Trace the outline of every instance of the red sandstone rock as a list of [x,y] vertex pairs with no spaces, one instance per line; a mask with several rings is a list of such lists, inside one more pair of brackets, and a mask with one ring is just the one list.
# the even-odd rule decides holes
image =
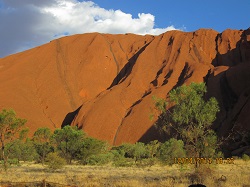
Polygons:
[[70,36],[55,40],[49,43],[24,52],[13,55],[0,59],[0,108],[13,108],[20,117],[28,119],[28,126],[32,132],[39,127],[45,126],[54,129],[70,123],[81,128],[91,136],[105,140],[112,144],[116,145],[126,142],[146,141],[163,138],[149,119],[153,106],[152,96],[165,97],[169,91],[177,86],[194,82],[201,82],[206,81],[208,85],[208,97],[214,96],[219,100],[221,110],[214,125],[220,135],[225,135],[235,126],[250,130],[248,122],[250,107],[249,96],[250,82],[249,31],[227,30],[222,33],[211,30],[201,29],[193,32],[170,31],[158,36],[140,36],[131,34],[121,35],[115,35],[94,33]]

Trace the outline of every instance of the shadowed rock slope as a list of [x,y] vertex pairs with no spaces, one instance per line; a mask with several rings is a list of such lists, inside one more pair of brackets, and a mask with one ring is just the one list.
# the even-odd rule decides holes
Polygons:
[[193,32],[170,31],[158,36],[142,36],[130,34],[120,35],[114,35],[94,33],[70,36],[58,39],[46,44],[21,53],[9,56],[0,60],[0,109],[12,107],[16,110],[19,116],[28,119],[28,125],[33,132],[37,127],[47,126],[53,129],[67,124],[76,125],[92,136],[108,141],[112,144],[117,145],[125,142],[148,141],[155,139],[165,139],[153,125],[154,122],[148,119],[153,107],[152,96],[164,97],[172,89],[191,82],[206,82],[208,86],[208,97],[215,96],[219,101],[221,109],[214,127],[221,136],[227,136],[231,129],[239,129],[250,130],[249,121],[250,104],[249,100],[250,88],[250,30],[227,30],[222,33],[211,30],[201,29]]

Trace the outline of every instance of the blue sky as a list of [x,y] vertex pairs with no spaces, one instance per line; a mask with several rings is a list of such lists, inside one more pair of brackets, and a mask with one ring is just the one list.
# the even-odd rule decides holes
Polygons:
[[157,35],[170,30],[177,29],[185,31],[193,31],[202,28],[211,28],[220,32],[228,28],[235,29],[247,29],[250,25],[250,18],[249,14],[250,6],[250,0],[189,0],[95,0],[91,1],[69,0],[0,0],[0,57],[2,57],[34,47],[48,42],[59,37],[80,33],[94,32],[109,33],[121,33],[150,34]]
[[94,2],[100,6],[106,9],[120,9],[125,12],[131,13],[133,16],[137,16],[138,12],[150,13],[155,16],[155,23],[157,27],[165,27],[169,25],[173,25],[178,28],[185,26],[187,31],[192,31],[196,30],[200,28],[211,28],[220,32],[228,28],[235,29],[247,29],[250,25],[250,0],[183,0],[118,0],[95,0]]

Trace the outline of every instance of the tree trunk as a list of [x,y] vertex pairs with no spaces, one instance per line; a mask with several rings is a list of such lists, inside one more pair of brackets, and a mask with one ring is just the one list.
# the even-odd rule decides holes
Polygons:
[[44,151],[42,154],[42,158],[41,162],[42,160],[42,165],[44,165],[45,157]]
[[7,171],[8,165],[7,167],[8,157],[5,156],[5,146],[3,141],[1,141],[2,147],[2,157],[4,164],[4,170]]
[[5,156],[4,161],[4,170],[7,171],[8,167],[8,157]]

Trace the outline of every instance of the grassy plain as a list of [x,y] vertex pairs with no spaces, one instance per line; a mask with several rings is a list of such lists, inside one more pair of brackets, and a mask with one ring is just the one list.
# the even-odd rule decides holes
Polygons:
[[52,172],[45,167],[39,164],[27,163],[22,163],[21,166],[13,166],[5,173],[2,169],[0,172],[0,186],[7,186],[3,184],[11,184],[11,186],[17,186],[22,187],[22,184],[27,183],[27,186],[40,186],[38,185],[32,185],[32,182],[40,182],[44,180],[47,182],[48,186],[58,186],[97,187],[101,186],[116,187],[156,187],[160,186],[173,187],[186,187],[193,183],[201,183],[209,187],[211,186],[222,187],[250,187],[250,161],[236,160],[235,159],[234,164],[211,164],[209,168],[207,164],[202,165],[198,171],[194,172],[194,168],[193,165],[186,165],[182,166],[177,164],[170,166],[166,166],[154,165],[150,167],[115,167],[110,165],[102,166],[93,166],[67,165],[62,169]]

